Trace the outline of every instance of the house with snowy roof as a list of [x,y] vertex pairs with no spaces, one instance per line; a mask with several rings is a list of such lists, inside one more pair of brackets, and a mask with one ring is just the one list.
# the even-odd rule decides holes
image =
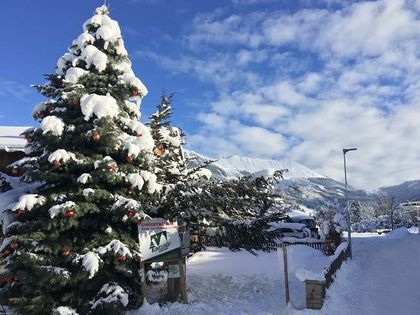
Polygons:
[[7,166],[12,163],[24,157],[25,156],[24,149],[26,142],[24,138],[21,134],[30,127],[24,126],[0,126],[0,171],[5,173],[9,173]]

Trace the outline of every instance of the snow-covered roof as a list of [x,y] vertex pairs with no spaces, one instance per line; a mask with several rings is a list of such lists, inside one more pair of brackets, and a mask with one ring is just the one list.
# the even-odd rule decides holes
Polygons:
[[297,223],[281,222],[274,222],[270,224],[273,228],[277,229],[284,228],[288,228],[298,230],[300,230],[305,227],[305,225],[301,223]]
[[30,127],[24,126],[0,126],[0,150],[11,151],[23,151],[26,144],[26,141],[20,134]]
[[314,219],[313,217],[304,212],[296,210],[293,210],[289,213],[286,214],[292,219],[296,219],[300,220],[307,219]]

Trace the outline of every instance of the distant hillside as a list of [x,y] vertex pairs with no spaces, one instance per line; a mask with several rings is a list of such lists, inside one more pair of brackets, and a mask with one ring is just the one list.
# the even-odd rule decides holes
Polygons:
[[420,180],[413,180],[411,181],[407,181],[397,185],[378,188],[378,192],[389,195],[395,197],[398,203],[403,202],[420,200]]

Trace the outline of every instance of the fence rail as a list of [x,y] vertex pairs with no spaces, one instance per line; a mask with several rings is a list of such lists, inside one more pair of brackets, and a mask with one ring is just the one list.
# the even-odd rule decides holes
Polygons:
[[277,248],[281,248],[283,244],[287,247],[289,246],[298,245],[304,245],[321,251],[325,254],[327,255],[331,255],[333,254],[335,249],[335,245],[333,242],[323,241],[319,240],[321,241],[314,241],[310,242],[300,241],[292,242],[286,241],[278,243],[270,244],[274,247]]

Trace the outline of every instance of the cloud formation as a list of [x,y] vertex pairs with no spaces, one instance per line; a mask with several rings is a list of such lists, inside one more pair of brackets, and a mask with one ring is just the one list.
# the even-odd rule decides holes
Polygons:
[[[186,49],[182,56],[163,56],[150,52],[144,54],[175,74],[180,72],[192,75],[216,89],[216,97],[196,116],[203,126],[189,138],[191,148],[215,157],[233,153],[272,158],[290,158],[333,178],[342,180],[342,147],[355,146],[360,149],[349,156],[350,183],[363,188],[374,188],[420,177],[420,151],[417,143],[420,136],[420,63],[418,55],[420,48],[420,2],[412,0],[379,0],[381,1],[340,2],[340,9],[332,8],[339,1],[331,1],[321,8],[302,7],[293,11],[252,9],[243,14],[236,14],[221,10],[195,16],[192,27],[181,36]],[[237,5],[255,2],[236,0]]]

